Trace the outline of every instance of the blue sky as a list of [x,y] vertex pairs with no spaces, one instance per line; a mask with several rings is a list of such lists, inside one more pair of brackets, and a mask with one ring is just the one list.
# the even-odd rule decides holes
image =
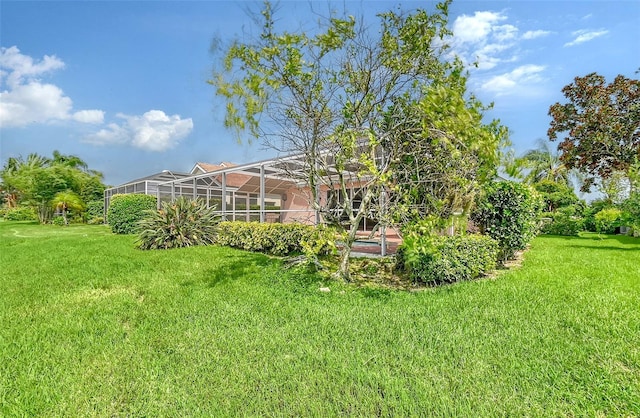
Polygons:
[[[50,156],[53,150],[82,157],[92,168],[103,172],[107,183],[114,185],[166,169],[188,172],[197,161],[245,163],[273,156],[256,142],[239,144],[222,125],[223,105],[206,82],[215,60],[208,50],[213,36],[229,39],[253,28],[245,9],[259,7],[261,3],[218,1],[85,1],[0,1],[0,157],[3,162],[9,157],[35,152]],[[480,67],[471,71],[470,89],[486,103],[495,102],[487,117],[500,119],[512,132],[511,138],[518,154],[534,147],[538,138],[546,138],[549,105],[564,100],[560,90],[575,78],[596,71],[611,81],[618,73],[635,79],[640,65],[640,1],[454,1],[450,10],[450,24],[455,36],[452,42],[455,51],[469,63],[477,59]],[[345,1],[332,3],[374,23],[375,14],[401,5],[405,11],[421,7],[433,10],[434,2]],[[299,25],[315,21],[310,7],[324,14],[329,10],[329,2],[281,2],[280,7],[285,24]]]

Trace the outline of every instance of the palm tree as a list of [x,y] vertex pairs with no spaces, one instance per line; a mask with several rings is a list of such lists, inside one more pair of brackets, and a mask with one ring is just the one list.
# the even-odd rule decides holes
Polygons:
[[52,163],[78,169],[85,172],[88,170],[88,166],[86,162],[77,156],[71,155],[65,155],[54,149],[53,154],[53,158]]
[[536,183],[544,180],[548,180],[563,184],[572,187],[571,178],[573,174],[561,160],[559,154],[551,149],[549,142],[539,139],[537,142],[538,148],[527,151],[518,161],[528,170],[524,180],[530,183]]
[[52,200],[52,205],[57,209],[61,210],[65,225],[68,225],[67,212],[69,210],[84,210],[84,203],[80,197],[77,194],[70,190],[68,190],[57,193]]

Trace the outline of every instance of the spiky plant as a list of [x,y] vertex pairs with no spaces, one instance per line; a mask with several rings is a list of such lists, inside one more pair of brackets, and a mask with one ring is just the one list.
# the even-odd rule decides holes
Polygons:
[[215,239],[217,224],[220,216],[215,213],[215,207],[207,208],[205,202],[199,199],[193,200],[181,197],[172,202],[163,202],[161,209],[139,223],[140,229],[138,240],[138,247],[142,249],[164,249],[212,244]]

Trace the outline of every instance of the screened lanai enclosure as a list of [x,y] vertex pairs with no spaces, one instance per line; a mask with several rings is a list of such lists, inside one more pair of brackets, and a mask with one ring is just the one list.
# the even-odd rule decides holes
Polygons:
[[157,194],[158,202],[171,201],[181,196],[203,199],[209,207],[214,207],[225,220],[235,220],[269,222],[287,222],[318,223],[319,219],[309,203],[309,195],[303,185],[291,178],[290,171],[285,171],[284,160],[269,160],[225,168],[211,172],[171,180],[158,185]]
[[[308,183],[305,166],[310,160],[300,155],[295,155],[241,165],[217,166],[222,168],[200,174],[190,174],[165,171],[112,188],[105,190],[105,217],[113,195],[136,193],[156,196],[159,209],[163,202],[169,202],[181,197],[204,200],[208,207],[214,207],[223,219],[231,221],[247,221],[316,224],[323,224],[323,215],[314,206],[331,210],[331,199],[341,199],[341,194],[330,185],[317,182],[315,195],[321,200],[312,206],[312,195]],[[356,176],[357,167],[338,173],[330,166],[322,172],[326,180],[339,175],[353,179],[346,190],[354,208],[359,208],[366,183],[363,179]],[[375,221],[365,217],[359,225],[359,229],[364,232],[373,230],[376,225]],[[380,235],[381,241],[385,240],[384,227]],[[323,155],[331,164],[332,156]]]
[[301,183],[292,178],[296,166],[295,157],[287,157],[278,159],[233,166],[201,174],[190,174],[166,171],[132,181],[122,185],[105,190],[104,208],[106,215],[111,197],[117,194],[129,194],[133,193],[153,195],[157,197],[159,208],[163,202],[172,201],[181,196],[201,199],[206,202],[208,207],[215,207],[217,212],[226,220],[235,220],[269,222],[296,222],[316,224],[320,221],[315,210],[310,207],[308,189]]

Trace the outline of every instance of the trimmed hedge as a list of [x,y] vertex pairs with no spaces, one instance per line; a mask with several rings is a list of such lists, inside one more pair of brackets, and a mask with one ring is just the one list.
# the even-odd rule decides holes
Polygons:
[[328,254],[334,250],[334,233],[328,228],[293,223],[287,224],[232,221],[226,221],[218,223],[216,243],[222,245],[255,252],[259,252],[281,256],[298,253],[308,253],[310,249],[318,255]]
[[107,223],[110,225],[112,232],[119,234],[132,234],[138,232],[139,228],[138,223],[142,220],[149,216],[150,212],[157,209],[156,196],[141,194],[118,194],[111,197],[110,204],[107,213]]
[[478,202],[476,208],[470,217],[480,228],[481,232],[488,235],[497,241],[500,247],[500,260],[505,261],[513,257],[516,251],[523,250],[538,231],[538,219],[543,203],[536,191],[529,187],[519,183],[507,181],[492,183],[487,186],[482,197]]
[[487,236],[479,235],[449,236],[432,236],[424,235],[407,237],[400,247],[396,256],[398,268],[408,273],[413,281],[431,284],[451,283],[464,280],[471,280],[486,274],[495,269],[499,253],[499,245],[495,240]]

